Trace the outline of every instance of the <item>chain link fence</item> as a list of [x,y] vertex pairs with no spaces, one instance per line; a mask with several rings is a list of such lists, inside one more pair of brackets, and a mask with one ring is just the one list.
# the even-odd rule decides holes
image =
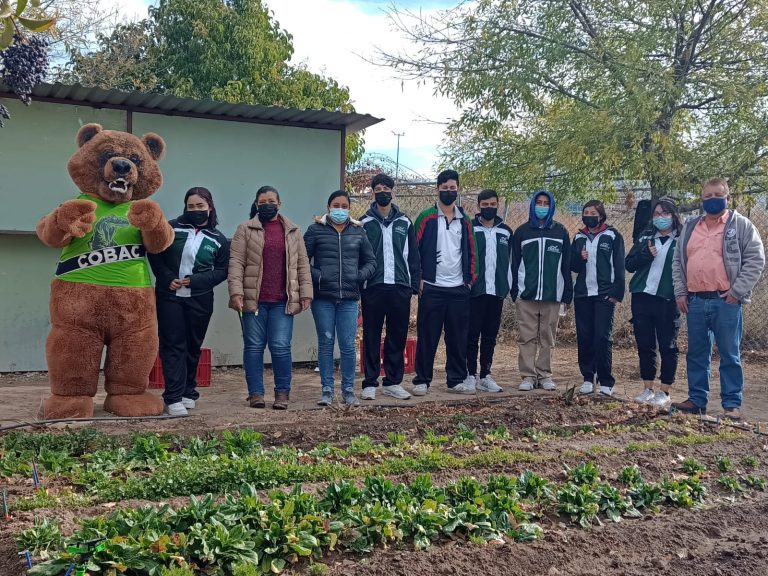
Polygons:
[[[744,307],[743,316],[744,333],[741,348],[746,351],[762,351],[768,349],[768,281],[764,274],[753,291],[752,302]],[[627,252],[631,249],[635,209],[633,200],[606,205],[608,223],[618,229],[624,238]],[[626,273],[627,291],[623,304],[617,305],[614,323],[614,346],[635,346],[631,323],[630,295],[627,288],[632,274]],[[414,220],[420,212],[434,204],[436,200],[433,186],[429,193],[397,194],[394,201],[404,213]],[[511,201],[505,203],[502,199],[498,213],[513,230],[528,220],[529,202]],[[572,238],[581,226],[581,203],[567,202],[557,208],[556,220],[563,224]],[[768,211],[766,207],[766,197],[758,197],[753,208],[746,210],[739,209],[740,213],[750,218],[758,229],[762,239],[768,238]],[[558,340],[575,342],[575,324],[572,309],[560,322],[558,329]],[[354,218],[362,218],[372,201],[371,194],[354,196],[351,212]],[[508,298],[504,306],[501,330],[516,331],[514,306]],[[476,213],[476,193],[462,194],[460,200],[463,207],[471,216]],[[686,324],[683,320],[679,340],[682,347],[687,341]],[[683,219],[696,213],[682,214]],[[415,303],[412,318],[415,322]]]

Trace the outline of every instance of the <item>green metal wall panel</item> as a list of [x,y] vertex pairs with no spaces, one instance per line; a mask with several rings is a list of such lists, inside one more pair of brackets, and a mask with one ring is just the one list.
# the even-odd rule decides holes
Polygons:
[[6,202],[13,197],[12,209],[0,210],[0,231],[34,231],[37,220],[62,202],[77,195],[77,191],[68,174],[66,164],[76,149],[75,137],[80,127],[86,123],[96,122],[109,129],[126,130],[126,111],[59,104],[33,102],[28,108],[18,100],[0,98],[0,102],[8,108],[12,117],[0,131],[0,166],[2,170],[0,181],[0,197]]

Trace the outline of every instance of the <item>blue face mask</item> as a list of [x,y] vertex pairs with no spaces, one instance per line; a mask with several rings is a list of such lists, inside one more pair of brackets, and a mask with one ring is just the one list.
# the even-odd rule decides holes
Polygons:
[[654,226],[657,230],[662,231],[666,230],[671,227],[672,223],[672,217],[655,217],[652,221]]
[[349,216],[349,210],[341,208],[334,208],[329,211],[329,216],[332,221],[337,224],[342,224],[348,220]]
[[712,214],[718,214],[725,210],[727,206],[727,198],[723,197],[714,197],[712,198],[707,198],[702,202],[703,208],[707,213]]
[[548,217],[550,211],[550,207],[539,206],[535,206],[534,211],[537,218],[542,220],[547,218],[547,215]]

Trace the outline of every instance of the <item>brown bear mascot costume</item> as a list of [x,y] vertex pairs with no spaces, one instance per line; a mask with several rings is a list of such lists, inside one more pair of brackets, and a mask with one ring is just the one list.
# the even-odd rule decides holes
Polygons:
[[155,301],[146,254],[161,252],[173,242],[174,233],[159,205],[148,199],[163,183],[157,162],[164,155],[165,143],[158,135],[148,134],[141,139],[129,133],[101,129],[99,124],[86,124],[77,133],[78,149],[68,162],[68,172],[82,194],[76,199],[68,200],[38,222],[37,235],[47,246],[63,249],[51,287],[50,313],[52,326],[46,345],[51,394],[43,406],[44,418],[92,417],[103,347],[108,347],[104,369],[106,397],[104,410],[120,416],[160,415],[163,410],[163,399],[147,391],[149,375],[157,354],[158,346]]

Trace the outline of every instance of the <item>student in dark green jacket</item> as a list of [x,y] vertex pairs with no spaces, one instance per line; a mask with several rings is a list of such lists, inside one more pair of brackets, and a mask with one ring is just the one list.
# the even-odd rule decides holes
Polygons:
[[162,362],[165,385],[163,395],[167,414],[175,416],[186,415],[188,409],[194,408],[199,395],[196,389],[196,374],[202,345],[213,310],[213,288],[227,278],[229,255],[229,241],[216,227],[218,223],[216,211],[210,191],[201,187],[193,187],[185,193],[183,215],[169,222],[175,231],[175,240],[164,252],[148,256],[156,281],[156,295],[159,337],[159,354]]
[[623,238],[616,229],[606,224],[606,212],[603,203],[598,200],[590,200],[583,206],[581,218],[585,226],[576,233],[571,249],[571,270],[577,274],[574,290],[574,300],[579,366],[583,379],[580,394],[591,394],[594,390],[595,376],[600,386],[600,394],[611,397],[615,380],[612,373],[612,333],[615,305],[623,299],[625,287],[624,278],[624,260],[625,252]]
[[[473,221],[478,267],[478,277],[472,287],[470,295],[470,317],[467,352],[467,370],[478,391],[491,392],[501,392],[502,388],[497,384],[491,375],[491,369],[496,340],[500,326],[503,301],[510,293],[512,285],[512,274],[511,261],[513,232],[498,215],[498,194],[493,190],[487,189],[481,191],[477,196],[478,213]],[[480,339],[480,369],[478,378],[478,339]]]
[[362,385],[362,399],[374,400],[382,363],[381,346],[382,330],[386,321],[386,335],[383,346],[383,394],[401,400],[409,399],[411,395],[401,385],[404,372],[404,353],[409,329],[411,297],[418,292],[421,276],[418,248],[413,223],[392,201],[395,183],[391,177],[385,174],[377,174],[372,178],[371,186],[375,199],[362,221],[365,230],[376,257],[376,267],[372,277],[367,280],[361,293],[363,334],[364,378]]
[[[644,391],[634,399],[638,402],[667,407],[671,402],[669,391],[675,379],[678,362],[677,338],[680,326],[680,314],[675,300],[672,273],[673,260],[677,239],[682,226],[676,205],[671,199],[656,200],[652,209],[652,219],[645,231],[639,236],[626,258],[625,269],[633,274],[629,287],[632,297],[632,321],[639,359],[641,377],[644,382]],[[655,390],[657,367],[657,349],[661,359],[659,390]]]
[[529,221],[515,229],[513,240],[514,269],[512,297],[516,299],[519,353],[518,358],[519,369],[522,380],[518,390],[529,391],[537,387],[550,391],[557,389],[552,377],[551,360],[561,303],[568,307],[572,299],[572,280],[570,270],[570,238],[564,227],[554,220],[555,208],[555,198],[550,192],[543,190],[534,194],[530,204]]

